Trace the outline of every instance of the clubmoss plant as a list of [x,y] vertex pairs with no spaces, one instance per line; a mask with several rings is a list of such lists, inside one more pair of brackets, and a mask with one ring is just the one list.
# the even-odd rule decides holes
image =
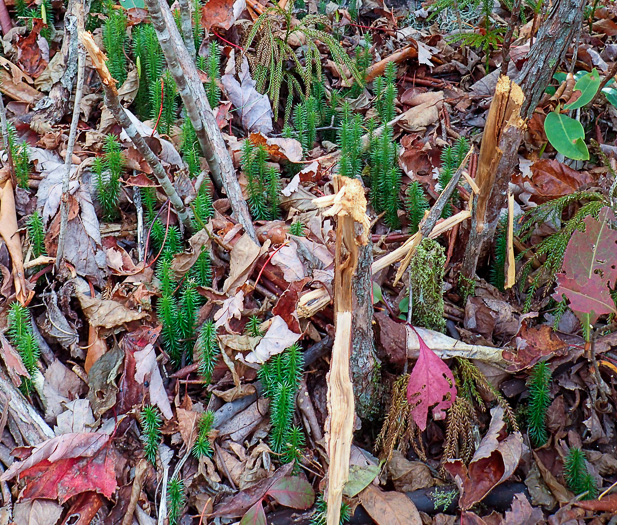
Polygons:
[[[441,157],[442,164],[439,176],[439,189],[443,190],[450,181],[464,159],[468,152],[470,147],[469,142],[466,138],[462,137],[457,140],[453,146],[447,146],[443,149]],[[457,204],[459,198],[458,191],[455,190],[450,201],[444,208],[442,215],[443,219],[449,217],[452,213],[452,204]]]
[[28,189],[28,185],[30,172],[29,149],[27,142],[18,140],[17,135],[17,131],[12,123],[8,123],[8,138],[9,148],[12,157],[16,180],[17,180],[18,186],[24,189]]
[[140,415],[140,421],[142,429],[142,439],[144,443],[144,454],[146,458],[152,465],[156,465],[156,460],[158,449],[162,436],[161,430],[162,420],[160,413],[157,407],[150,405],[145,406]]
[[393,120],[395,113],[395,101],[397,93],[396,86],[396,66],[393,62],[389,62],[386,67],[384,75],[375,79],[374,85],[375,95],[375,108],[380,117],[382,124],[386,124]]
[[127,30],[127,18],[124,9],[120,7],[116,9],[110,9],[108,13],[108,17],[103,26],[103,42],[107,56],[107,65],[112,76],[117,82],[120,87],[127,78],[127,60],[126,56],[128,40]]
[[414,234],[418,231],[419,225],[423,218],[426,210],[429,208],[429,204],[421,184],[417,181],[412,181],[407,188],[407,209],[410,226],[410,233]]
[[252,215],[257,220],[273,220],[279,217],[280,187],[280,176],[277,170],[272,167],[268,167],[266,163],[268,154],[263,146],[254,147],[247,138],[243,145],[241,162],[242,168],[247,177],[247,182],[248,200]]
[[271,399],[270,411],[272,426],[270,437],[270,446],[275,453],[281,454],[282,461],[294,461],[302,455],[301,448],[303,440],[298,437],[299,430],[292,426],[295,409],[295,403],[299,382],[302,376],[304,368],[304,356],[301,348],[298,344],[294,344],[282,353],[274,356],[262,366],[258,373],[263,385],[263,395]]
[[539,447],[545,444],[548,439],[546,424],[547,411],[551,401],[550,385],[552,376],[552,373],[545,360],[534,365],[527,383],[529,395],[527,418],[528,426],[528,432],[532,443],[535,447]]
[[216,335],[216,329],[214,321],[208,320],[201,326],[195,347],[196,360],[199,364],[198,373],[208,384],[211,380],[218,356],[220,355],[220,349]]
[[33,257],[36,258],[46,253],[44,242],[45,238],[45,232],[42,217],[36,209],[26,220],[28,235]]
[[124,170],[124,158],[122,154],[119,141],[115,135],[110,134],[105,137],[105,142],[103,147],[104,155],[95,159],[94,167],[95,181],[97,196],[103,212],[103,216],[105,220],[111,221],[118,217],[118,204],[121,186],[120,180]]
[[200,418],[198,425],[198,435],[192,450],[194,457],[199,458],[203,456],[212,457],[214,451],[213,450],[209,435],[212,429],[214,421],[214,413],[211,411],[205,411]]
[[220,63],[221,55],[220,48],[217,41],[214,40],[210,43],[207,61],[207,67],[208,81],[205,86],[207,97],[211,108],[217,108],[220,102],[221,92],[218,83],[220,80]]
[[343,116],[339,130],[338,143],[341,153],[338,169],[340,175],[353,178],[359,177],[362,173],[363,162],[362,159],[362,137],[363,133],[362,120],[361,116],[357,114],[353,114],[351,108],[347,102],[343,106]]
[[158,130],[161,134],[169,135],[172,127],[175,121],[178,108],[177,93],[177,87],[172,75],[169,71],[165,71],[161,77],[153,83],[150,89],[152,101],[151,112],[151,117],[154,121],[158,120],[160,115]]
[[585,453],[580,448],[572,447],[569,451],[564,463],[564,475],[568,488],[577,496],[583,494],[582,500],[592,500],[598,498],[598,487],[595,479],[588,471]]
[[289,234],[292,235],[300,237],[304,237],[305,235],[305,227],[303,223],[299,221],[294,221],[290,226],[289,230]]
[[245,327],[246,332],[249,336],[254,337],[260,337],[264,335],[260,328],[262,321],[256,315],[252,315],[249,319]]
[[16,349],[20,356],[29,376],[22,379],[21,387],[24,394],[28,395],[32,392],[33,388],[32,380],[38,371],[38,362],[40,358],[40,349],[32,328],[30,310],[16,301],[10,305],[8,315],[8,327],[7,334],[10,341]]
[[186,502],[185,489],[184,482],[176,477],[174,477],[168,482],[167,491],[167,504],[168,512],[167,516],[169,525],[178,525],[184,509]]
[[212,275],[211,256],[209,251],[204,247],[202,247],[200,254],[190,271],[190,275],[194,280],[198,286],[207,287],[211,286],[212,282]]
[[[323,494],[320,493],[315,503],[315,512],[311,519],[311,525],[327,525],[327,503],[324,498]],[[351,518],[351,507],[346,502],[342,502],[341,505],[339,525],[343,525],[349,522]]]
[[163,73],[164,67],[164,57],[154,27],[150,24],[143,23],[133,28],[133,51],[138,68],[139,78],[140,80],[138,93],[135,100],[138,112],[142,119],[150,119],[154,110],[153,94],[151,89],[160,78]]

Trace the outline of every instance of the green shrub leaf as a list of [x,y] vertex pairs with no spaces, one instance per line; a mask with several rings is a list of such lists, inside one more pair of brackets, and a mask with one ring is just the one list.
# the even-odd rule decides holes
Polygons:
[[545,120],[544,127],[548,140],[557,151],[566,157],[576,160],[589,160],[589,152],[584,142],[585,135],[584,130],[580,122],[565,115],[555,112],[549,113]]
[[570,110],[577,109],[583,107],[591,101],[597,92],[601,82],[600,76],[597,70],[594,68],[591,72],[584,75],[578,80],[575,86],[575,92],[577,91],[582,92],[578,99],[570,104],[565,105],[563,109]]

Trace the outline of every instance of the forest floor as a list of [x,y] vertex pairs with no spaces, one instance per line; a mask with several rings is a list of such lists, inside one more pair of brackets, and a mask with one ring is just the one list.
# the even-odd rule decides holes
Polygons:
[[[368,0],[359,8],[330,3],[242,0],[120,2],[94,0],[87,12],[77,0],[0,0],[2,123],[0,183],[0,525],[105,524],[410,524],[617,524],[617,191],[617,88],[617,8],[608,1],[585,5],[580,34],[570,43],[530,117],[518,119],[522,140],[500,196],[490,198],[499,159],[496,100],[504,84],[511,104],[517,87],[499,76],[502,70],[515,80],[552,10],[541,2],[512,6],[477,0],[428,2],[413,8]],[[171,34],[185,41],[177,63],[166,62],[152,5],[177,21]],[[212,123],[218,141],[207,143],[197,122]],[[497,227],[481,247],[470,231]],[[482,205],[496,216],[493,224],[477,222]],[[212,109],[193,120],[205,95]],[[116,119],[115,109],[129,116],[133,131]]]

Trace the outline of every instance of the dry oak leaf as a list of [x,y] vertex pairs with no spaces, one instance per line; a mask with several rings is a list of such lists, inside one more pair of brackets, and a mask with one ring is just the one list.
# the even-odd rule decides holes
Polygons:
[[123,324],[142,319],[148,315],[145,311],[140,312],[130,309],[115,301],[89,297],[76,289],[76,295],[80,302],[83,311],[88,320],[89,324],[94,327],[100,327],[110,329],[120,326]]
[[229,277],[225,280],[222,291],[228,294],[233,294],[240,286],[244,285],[252,272],[255,265],[259,257],[266,252],[270,245],[269,239],[263,244],[261,248],[245,233],[234,245],[231,252],[230,267]]
[[422,521],[419,513],[415,505],[405,494],[398,492],[383,492],[371,484],[359,495],[360,502],[364,508],[377,525],[421,525]]
[[244,293],[241,289],[237,294],[225,300],[221,308],[214,314],[215,326],[217,328],[224,325],[229,334],[236,334],[229,324],[232,318],[240,319],[244,308]]
[[245,0],[209,0],[201,9],[201,24],[208,32],[213,27],[225,30],[229,30],[234,23],[242,13],[246,6]]

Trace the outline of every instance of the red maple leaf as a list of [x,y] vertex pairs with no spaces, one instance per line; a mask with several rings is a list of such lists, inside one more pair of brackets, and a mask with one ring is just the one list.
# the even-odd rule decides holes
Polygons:
[[116,454],[110,443],[110,436],[102,433],[73,433],[58,436],[41,443],[35,447],[27,450],[22,447],[16,451],[20,457],[26,457],[21,461],[17,461],[0,477],[0,481],[6,481],[16,476],[20,476],[27,482],[19,498],[34,499],[38,498],[57,499],[61,504],[74,496],[84,492],[97,492],[110,499],[116,489],[115,463]]
[[70,458],[61,460],[54,463],[45,460],[21,473],[21,477],[26,480],[26,486],[20,495],[20,499],[57,499],[62,505],[72,497],[81,493],[95,491],[110,499],[117,487],[114,466],[114,458],[115,454],[110,447],[105,447],[92,457]]
[[416,331],[414,331],[419,341],[420,350],[418,359],[410,375],[407,391],[407,399],[411,406],[411,415],[422,432],[426,429],[428,413],[431,406],[436,405],[433,409],[433,416],[436,420],[445,419],[445,412],[455,401],[457,393],[455,382],[452,372],[443,360],[436,355],[426,344]]
[[562,272],[556,275],[558,285],[553,296],[559,302],[564,294],[568,300],[572,310],[583,322],[587,321],[592,324],[602,315],[617,312],[615,305],[610,293],[617,279],[617,267],[615,263],[615,257],[617,253],[617,231],[609,229],[609,223],[614,220],[614,214],[610,208],[606,207],[599,211],[598,220],[591,216],[585,217],[585,232],[576,231],[569,241],[564,257]]

